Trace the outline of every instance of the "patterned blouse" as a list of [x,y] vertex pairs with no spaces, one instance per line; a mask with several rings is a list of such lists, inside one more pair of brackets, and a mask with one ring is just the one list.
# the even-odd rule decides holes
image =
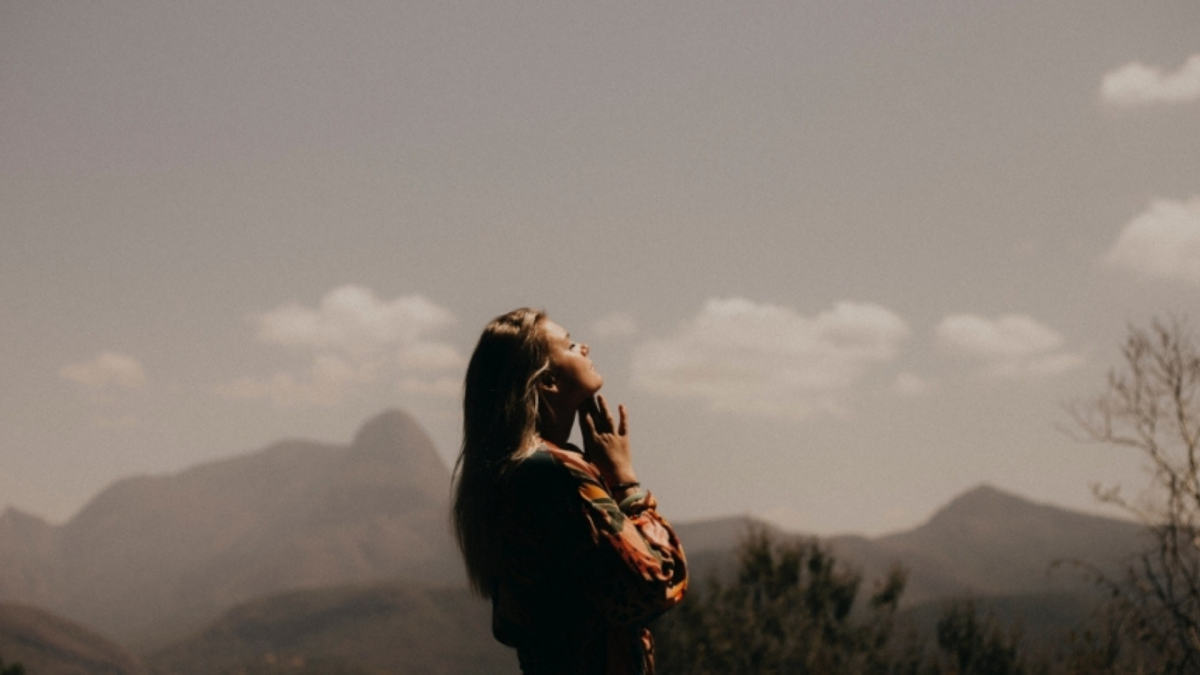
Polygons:
[[499,508],[510,516],[499,530],[506,564],[493,589],[493,631],[498,641],[516,648],[523,672],[529,675],[653,675],[653,641],[646,624],[681,601],[688,582],[683,548],[669,524],[656,513],[656,501],[644,490],[628,497],[618,505],[605,487],[598,470],[575,448],[562,449],[545,444],[505,475]]

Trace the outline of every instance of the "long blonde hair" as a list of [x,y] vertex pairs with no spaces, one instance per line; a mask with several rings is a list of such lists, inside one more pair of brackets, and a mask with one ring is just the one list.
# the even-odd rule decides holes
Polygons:
[[495,318],[485,328],[468,364],[463,393],[463,441],[455,469],[456,480],[452,519],[458,544],[464,558],[471,587],[481,596],[490,597],[501,560],[501,543],[498,539],[496,496],[498,484],[506,468],[532,453],[535,448],[538,413],[537,379],[549,367],[549,349],[539,324],[547,317],[543,311],[521,308]]

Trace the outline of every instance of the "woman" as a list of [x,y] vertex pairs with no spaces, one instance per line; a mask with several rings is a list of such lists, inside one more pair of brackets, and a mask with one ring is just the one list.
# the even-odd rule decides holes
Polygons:
[[[529,675],[648,675],[653,672],[652,641],[646,623],[681,601],[686,585],[686,562],[672,528],[656,513],[654,498],[640,486],[631,460],[626,409],[620,405],[615,421],[604,398],[596,395],[604,380],[591,363],[588,346],[572,342],[568,333],[538,310],[519,309],[494,319],[485,329],[470,360],[464,386],[464,437],[458,464],[453,520],[473,590],[493,601],[493,633],[500,642],[516,648],[523,672]],[[582,451],[567,442],[578,415],[584,446]]]

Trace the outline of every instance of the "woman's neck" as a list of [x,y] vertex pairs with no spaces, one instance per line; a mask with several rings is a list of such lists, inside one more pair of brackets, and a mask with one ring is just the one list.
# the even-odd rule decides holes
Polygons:
[[542,414],[538,422],[537,433],[542,439],[560,448],[568,446],[570,434],[574,425],[574,414]]

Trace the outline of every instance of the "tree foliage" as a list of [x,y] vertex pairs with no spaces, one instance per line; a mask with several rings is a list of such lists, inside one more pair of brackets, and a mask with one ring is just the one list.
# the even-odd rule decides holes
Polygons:
[[1098,580],[1111,592],[1113,610],[1118,613],[1120,632],[1131,646],[1159,661],[1154,672],[1183,673],[1200,672],[1200,345],[1182,320],[1155,321],[1147,328],[1132,326],[1122,349],[1123,363],[1109,374],[1105,391],[1095,398],[1075,405],[1072,411],[1077,427],[1085,439],[1135,452],[1146,462],[1152,478],[1149,490],[1133,499],[1123,495],[1118,487],[1097,489],[1098,498],[1129,511],[1145,525],[1151,544],[1116,576],[1097,573]]
[[[1020,636],[1018,632],[1004,630],[991,614],[980,614],[973,600],[952,603],[944,610],[936,625],[937,643],[950,662],[943,672],[961,675],[1024,675],[1026,671],[1019,648]],[[935,670],[943,670],[939,665]]]
[[725,673],[792,673],[865,674],[894,672],[889,651],[893,630],[893,617],[905,584],[905,573],[895,568],[875,589],[864,607],[855,607],[861,581],[860,575],[839,565],[829,553],[813,540],[778,544],[764,529],[751,532],[740,546],[737,577],[727,584],[711,579],[706,589],[696,591],[657,627],[660,672],[695,675]]
[[[1003,627],[990,612],[981,612],[973,600],[952,601],[943,607],[936,625],[936,642],[933,646],[911,626],[901,628],[897,612],[906,582],[906,573],[896,566],[876,584],[865,602],[860,602],[861,575],[841,564],[815,540],[778,541],[765,530],[754,530],[739,544],[737,574],[726,582],[712,579],[656,624],[658,672],[664,675],[792,675],[1021,675],[1050,672],[1049,667],[1028,668],[1019,631]],[[1060,672],[1088,672],[1069,669]],[[1072,663],[1085,663],[1080,657]]]

